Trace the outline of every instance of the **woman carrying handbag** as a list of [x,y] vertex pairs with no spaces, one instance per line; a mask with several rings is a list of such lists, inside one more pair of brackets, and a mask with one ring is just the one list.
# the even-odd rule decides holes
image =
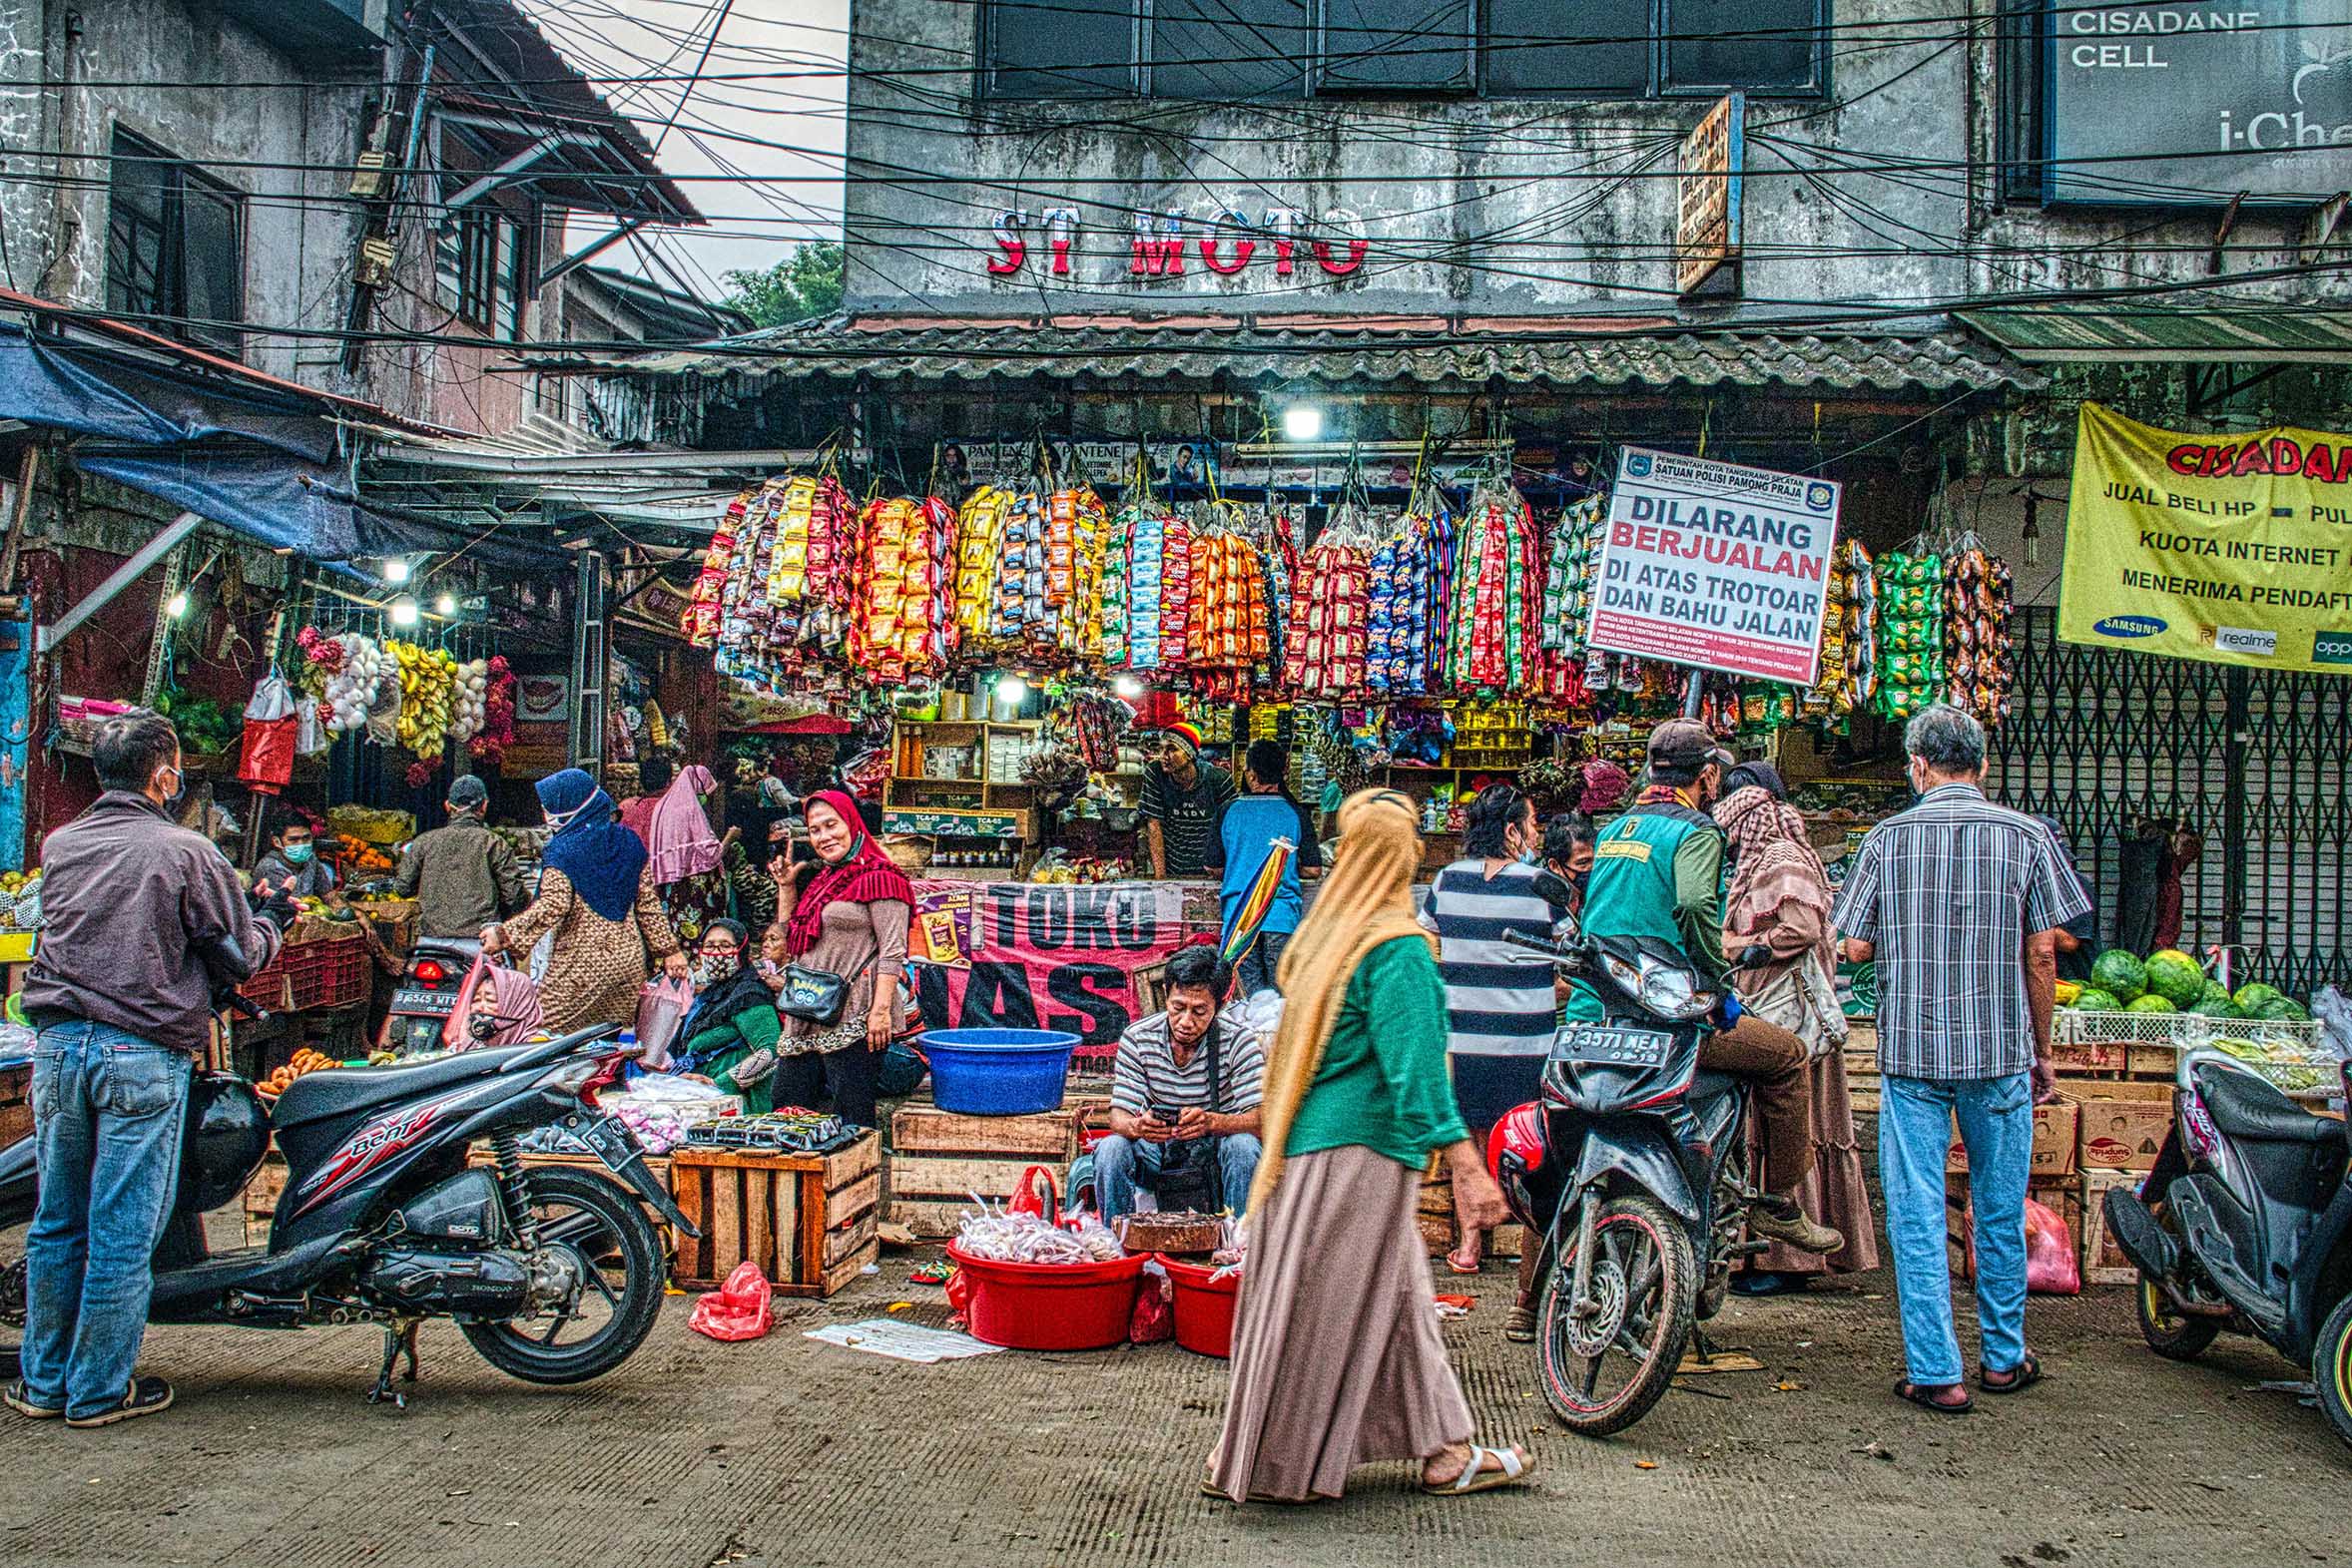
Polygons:
[[898,1024],[898,989],[906,959],[913,900],[912,885],[866,830],[856,803],[844,792],[829,789],[808,797],[804,811],[814,858],[789,865],[781,858],[771,864],[779,890],[779,919],[785,929],[787,962],[769,978],[783,1022],[774,1103],[813,1107],[830,1091],[834,1113],[856,1126],[876,1126],[877,1081],[883,1055]]

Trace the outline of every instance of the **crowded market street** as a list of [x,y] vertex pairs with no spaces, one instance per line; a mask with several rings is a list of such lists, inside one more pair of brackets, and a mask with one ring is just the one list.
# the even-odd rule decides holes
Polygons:
[[1619,1561],[1694,1568],[1755,1564],[2115,1568],[2341,1562],[2342,1445],[2315,1413],[2260,1385],[2290,1371],[2251,1340],[2224,1339],[2193,1365],[2158,1361],[2140,1344],[2125,1289],[2033,1301],[2030,1327],[2051,1377],[2029,1396],[1945,1421],[1887,1398],[1900,1358],[1890,1283],[1883,1272],[1795,1297],[1734,1304],[1719,1322],[1724,1348],[1751,1350],[1766,1370],[1687,1379],[1634,1431],[1599,1442],[1559,1433],[1535,1390],[1528,1351],[1499,1337],[1506,1276],[1486,1275],[1478,1307],[1445,1333],[1472,1405],[1496,1440],[1526,1443],[1545,1466],[1527,1491],[1466,1502],[1421,1495],[1400,1464],[1370,1472],[1342,1504],[1238,1510],[1199,1495],[1195,1480],[1224,1406],[1225,1366],[1163,1346],[1066,1355],[1008,1354],[920,1367],[807,1340],[805,1329],[887,1312],[943,1324],[939,1291],[904,1285],[905,1255],[884,1255],[884,1273],[828,1302],[779,1303],[776,1333],[745,1345],[719,1344],[686,1331],[687,1299],[672,1298],[645,1348],[619,1371],[583,1389],[530,1389],[483,1367],[446,1328],[428,1331],[409,1411],[399,1416],[361,1402],[375,1337],[349,1329],[281,1336],[157,1328],[147,1360],[183,1390],[175,1414],[52,1449],[57,1432],[0,1423],[0,1562],[81,1565],[545,1565],[650,1563],[737,1568],[957,1561],[1030,1564],[1539,1565]]

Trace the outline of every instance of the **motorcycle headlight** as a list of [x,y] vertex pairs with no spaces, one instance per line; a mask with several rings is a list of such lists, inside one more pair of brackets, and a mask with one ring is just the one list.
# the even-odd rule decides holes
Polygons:
[[1712,1005],[1712,998],[1697,991],[1690,975],[1678,969],[1658,967],[1641,976],[1637,996],[1644,1007],[1663,1017],[1685,1020],[1703,1015]]
[[1642,974],[1636,967],[1610,955],[1602,954],[1602,964],[1610,979],[1627,993],[1638,997],[1642,996],[1644,983]]

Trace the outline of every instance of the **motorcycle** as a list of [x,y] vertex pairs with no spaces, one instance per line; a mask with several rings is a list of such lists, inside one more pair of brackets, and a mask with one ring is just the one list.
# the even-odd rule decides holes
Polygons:
[[1733,1262],[1767,1245],[1742,1241],[1747,1206],[1759,1196],[1747,1180],[1746,1088],[1736,1077],[1698,1069],[1699,1045],[1723,997],[1705,989],[1682,950],[1655,938],[1610,936],[1563,942],[1510,931],[1504,941],[1547,957],[1565,973],[1590,983],[1604,1006],[1604,1021],[1561,1025],[1542,1073],[1540,1100],[1510,1112],[1488,1138],[1488,1167],[1515,1217],[1539,1238],[1536,1349],[1540,1382],[1551,1409],[1567,1428],[1597,1437],[1631,1426],[1662,1397],[1694,1336],[1704,1352],[1700,1323],[1721,1310]]
[[[2237,1059],[2206,1047],[2184,1052],[2176,1071],[2174,1125],[2140,1189],[2115,1188],[2102,1201],[2108,1233],[2140,1272],[2137,1318],[2148,1346],[2167,1359],[2193,1360],[2224,1330],[2255,1336],[2311,1372],[2319,1405],[2340,1438],[2352,1443],[2352,1144],[2345,1121],[2307,1110]],[[2348,1096],[2352,1094],[2352,1061],[2339,1067]]]
[[[472,1051],[409,1066],[315,1071],[295,1079],[270,1107],[246,1080],[224,1073],[196,1074],[185,1122],[179,1187],[158,1253],[149,1321],[282,1328],[370,1322],[384,1329],[384,1354],[368,1402],[407,1403],[391,1384],[398,1358],[407,1355],[406,1382],[416,1379],[415,1331],[425,1320],[450,1318],[482,1358],[515,1378],[548,1385],[586,1381],[619,1366],[651,1330],[663,1297],[664,1248],[647,1206],[685,1236],[698,1235],[651,1172],[625,1125],[596,1109],[595,1090],[625,1059],[606,1025],[535,1044]],[[276,1140],[289,1174],[266,1245],[208,1255],[200,1216],[238,1197]],[[33,1139],[0,1151],[0,1234],[30,1224],[37,1199]],[[523,1166],[520,1135],[546,1125],[564,1128],[609,1171]],[[25,1309],[24,1260],[15,1258],[0,1275],[0,1321],[22,1327]],[[486,1141],[493,1164],[469,1168],[469,1148]]]
[[442,1049],[442,1031],[453,1009],[464,980],[480,951],[476,938],[419,938],[406,958],[379,1037],[379,1048],[401,1055],[432,1053]]

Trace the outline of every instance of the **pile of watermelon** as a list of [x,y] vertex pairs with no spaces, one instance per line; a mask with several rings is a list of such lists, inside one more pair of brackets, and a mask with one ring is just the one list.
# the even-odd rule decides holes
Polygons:
[[2094,961],[2090,983],[2068,1005],[2080,1011],[2183,1012],[2212,1018],[2302,1022],[2308,1019],[2306,1009],[2271,986],[2257,982],[2241,986],[2233,993],[2207,975],[2202,964],[2192,955],[2172,948],[2156,952],[2142,959],[2122,949],[2109,949]]

